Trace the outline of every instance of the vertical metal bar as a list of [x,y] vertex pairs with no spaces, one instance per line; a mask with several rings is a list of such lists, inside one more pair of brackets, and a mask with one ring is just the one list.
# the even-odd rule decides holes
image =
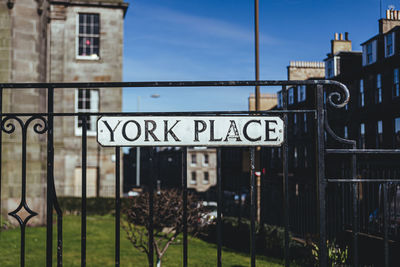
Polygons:
[[[358,246],[359,224],[358,203],[358,184],[356,183],[352,183],[353,199],[352,204],[353,202],[353,220],[352,224],[353,236],[353,266],[357,266],[359,265],[358,254]],[[353,154],[352,157],[351,161],[351,165],[352,179],[356,179],[357,177],[357,159],[355,154]],[[353,145],[353,149],[355,149],[357,145]]]
[[[283,114],[284,128],[284,142],[282,146],[282,155],[283,181],[282,179],[283,187],[283,201],[284,223],[285,245],[284,253],[285,259],[285,266],[290,266],[289,241],[289,188],[288,171],[289,167],[288,150],[288,115],[286,112]],[[285,112],[288,108],[288,101],[287,90],[286,86],[282,86],[282,106]]]
[[183,224],[183,267],[187,267],[188,257],[188,235],[187,214],[187,163],[187,146],[182,149],[182,188],[183,208],[183,212],[182,216]]
[[118,267],[120,266],[120,212],[121,208],[120,187],[120,147],[116,147],[115,150],[116,159],[115,166],[115,173],[116,177],[115,192],[116,199],[115,204],[116,213],[115,218],[115,266]]
[[87,164],[87,115],[81,116],[82,120],[82,156],[81,154],[82,160],[82,180],[81,184],[82,188],[81,215],[81,267],[87,266],[86,265],[86,215],[86,206],[87,190],[86,186],[87,180],[86,176]]
[[[258,81],[259,79],[259,0],[255,0],[255,80]],[[260,110],[260,87],[256,85],[255,92],[255,109],[256,111]]]
[[47,198],[47,215],[46,238],[46,267],[52,267],[52,251],[53,229],[53,218],[52,214],[53,208],[53,199],[52,184],[54,180],[53,173],[54,175],[54,148],[53,144],[54,140],[53,126],[54,116],[53,118],[54,106],[54,88],[48,87],[47,102],[48,121],[47,140],[47,186],[46,190]]
[[383,220],[384,240],[384,265],[385,267],[389,267],[389,252],[388,233],[388,222],[389,218],[388,209],[388,185],[386,181],[383,185],[384,192],[383,193]]
[[150,146],[150,154],[149,156],[150,168],[149,195],[149,219],[148,221],[149,225],[148,230],[149,228],[148,235],[148,240],[149,256],[148,254],[149,267],[153,267],[154,263],[154,245],[153,247],[154,239],[154,233],[153,229],[154,225],[153,226],[154,206],[154,172],[155,165],[154,162],[154,148]]
[[319,226],[319,263],[321,267],[327,266],[327,246],[326,242],[327,238],[326,225],[326,191],[325,168],[325,143],[324,132],[325,134],[324,124],[325,114],[323,96],[324,94],[322,85],[317,85],[316,102],[316,126],[317,124],[316,132],[317,136],[316,141],[316,155],[317,183],[318,187],[317,194],[318,198]]
[[222,222],[221,217],[223,201],[222,200],[222,185],[221,164],[221,150],[219,147],[217,150],[217,196],[218,194],[217,203],[217,266],[220,267],[222,266],[222,258],[221,260],[222,254]]
[[255,148],[251,146],[250,151],[250,187],[251,201],[250,214],[251,218],[250,227],[250,243],[251,263],[251,267],[255,267],[256,263],[256,259],[255,255],[256,249],[255,247],[256,243],[256,227],[255,223],[256,217],[256,188],[255,167]]
[[[2,212],[2,202],[1,198],[2,186],[2,132],[3,132],[0,126],[0,225],[3,225]],[[2,106],[3,88],[0,87],[0,124],[2,120],[2,115],[3,111]],[[0,229],[0,233],[1,235],[1,231]]]

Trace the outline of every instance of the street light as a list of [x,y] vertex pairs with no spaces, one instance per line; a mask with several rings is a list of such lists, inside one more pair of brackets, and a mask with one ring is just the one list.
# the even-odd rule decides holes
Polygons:
[[[139,187],[140,187],[140,147],[137,147],[136,150],[136,186]],[[140,112],[140,96],[137,96],[137,112]],[[152,98],[158,98],[161,96],[158,94],[153,94],[149,96]]]

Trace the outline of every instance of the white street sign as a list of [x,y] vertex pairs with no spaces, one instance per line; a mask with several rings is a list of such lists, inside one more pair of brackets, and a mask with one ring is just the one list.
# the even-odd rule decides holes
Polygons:
[[280,117],[272,116],[214,116],[202,117],[204,116],[182,117],[177,116],[171,117],[153,116],[119,117],[106,116],[98,118],[97,125],[97,141],[103,146],[205,146],[215,147],[220,146],[280,146],[283,141],[283,122]]

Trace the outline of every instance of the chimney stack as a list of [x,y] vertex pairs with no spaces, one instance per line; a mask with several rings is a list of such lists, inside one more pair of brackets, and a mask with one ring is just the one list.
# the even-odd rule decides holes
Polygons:
[[339,52],[347,52],[352,51],[352,43],[349,39],[349,35],[348,32],[345,32],[344,35],[344,40],[343,37],[343,33],[335,33],[334,36],[334,40],[331,40],[331,57]]
[[391,30],[393,28],[397,26],[400,26],[400,11],[398,10],[394,10],[394,8],[390,8],[386,10],[386,17],[384,20],[383,18],[379,20],[379,30],[380,34],[384,34]]
[[334,40],[338,40],[338,33],[335,33],[334,36]]

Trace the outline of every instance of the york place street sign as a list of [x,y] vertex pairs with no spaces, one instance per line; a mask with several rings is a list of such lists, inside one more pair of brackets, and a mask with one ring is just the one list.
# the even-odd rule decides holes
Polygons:
[[279,146],[283,141],[283,122],[280,117],[270,116],[222,116],[204,117],[200,116],[170,117],[154,116],[119,117],[105,116],[99,118],[97,122],[97,141],[103,146]]

